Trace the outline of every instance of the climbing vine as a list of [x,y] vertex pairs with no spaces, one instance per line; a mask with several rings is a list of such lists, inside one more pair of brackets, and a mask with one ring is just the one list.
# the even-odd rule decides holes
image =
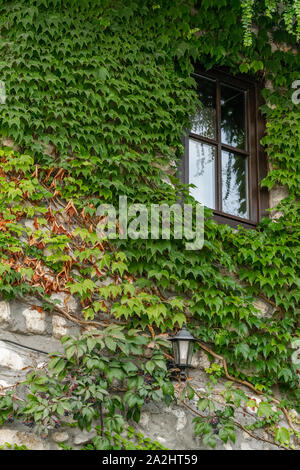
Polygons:
[[256,17],[257,12],[263,9],[266,16],[280,23],[283,20],[286,30],[295,37],[298,42],[300,38],[300,4],[299,0],[287,0],[279,2],[275,0],[265,0],[264,2],[252,0],[242,0],[241,5],[243,10],[242,21],[244,32],[244,44],[247,46],[251,46],[252,42],[251,26]]
[[[287,29],[282,26],[276,2],[266,2],[267,12],[255,2],[228,0],[194,2],[165,0],[130,2],[103,0],[48,0],[14,1],[2,2],[0,18],[1,40],[0,79],[5,83],[6,102],[0,106],[0,133],[2,137],[0,185],[0,292],[3,299],[22,298],[39,311],[54,312],[84,327],[106,328],[109,324],[133,329],[150,332],[150,338],[188,323],[191,332],[225,359],[231,376],[248,382],[267,393],[277,383],[297,399],[298,370],[291,360],[293,340],[299,336],[300,261],[299,238],[300,139],[299,111],[291,99],[293,82],[299,78],[299,58],[293,33],[299,36],[299,2],[286,2],[292,7],[284,12]],[[173,204],[182,195],[193,204],[193,200],[175,174],[183,152],[182,136],[199,104],[192,73],[195,60],[206,67],[227,67],[233,74],[246,73],[271,85],[262,92],[266,102],[261,109],[266,118],[266,134],[262,142],[268,154],[271,170],[263,183],[269,189],[281,185],[290,193],[280,204],[276,221],[265,217],[256,230],[233,229],[214,223],[209,210],[205,210],[205,242],[202,251],[186,251],[181,240],[99,240],[96,231],[98,206],[105,201],[118,206],[118,195],[126,195],[129,202]],[[154,375],[158,353],[162,371],[167,352],[161,343],[145,370]],[[266,319],[252,304],[256,298],[266,301],[274,313]],[[78,300],[82,314],[74,315],[68,307],[72,295]],[[61,304],[52,295],[59,291],[66,296]],[[254,10],[256,31],[249,33]],[[108,339],[104,346],[111,352],[115,351]],[[197,433],[203,434],[206,428],[198,424]],[[174,170],[166,182],[166,168]],[[129,374],[121,366],[122,379]],[[83,419],[82,410],[78,410],[78,422]],[[108,380],[104,368],[102,380]]]

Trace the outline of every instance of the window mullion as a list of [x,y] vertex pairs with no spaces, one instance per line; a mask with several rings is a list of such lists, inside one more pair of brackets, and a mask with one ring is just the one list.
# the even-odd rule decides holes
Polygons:
[[222,177],[221,168],[221,154],[222,150],[221,139],[221,95],[220,82],[218,79],[216,82],[216,102],[217,136],[217,142],[218,142],[217,146],[216,167],[216,171],[215,175],[216,179],[215,183],[216,185],[216,209],[220,211],[222,210],[222,186],[221,175]]
[[[247,151],[249,152],[248,163],[248,195],[247,193],[249,208],[249,218],[253,219],[253,192],[252,190],[254,174],[253,173],[253,152],[254,150],[253,145],[253,141],[256,142],[256,131],[255,127],[256,125],[256,121],[255,116],[251,116],[253,103],[250,107],[250,102],[249,89],[245,94],[245,110],[246,108],[245,116],[246,122],[245,127],[247,134]],[[250,123],[252,123],[252,132],[255,131],[254,136],[250,134]],[[255,182],[255,186],[254,190],[257,191],[257,176]]]

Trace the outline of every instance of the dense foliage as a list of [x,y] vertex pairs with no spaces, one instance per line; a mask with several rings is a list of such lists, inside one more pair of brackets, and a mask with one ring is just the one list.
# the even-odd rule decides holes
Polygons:
[[260,11],[264,10],[266,16],[272,19],[279,27],[283,27],[283,23],[286,29],[290,34],[294,35],[298,42],[300,38],[300,4],[299,0],[285,0],[281,1],[273,0],[266,0],[262,1],[252,0],[242,0],[241,5],[243,9],[243,13],[242,20],[245,32],[244,35],[244,45],[252,45],[251,27],[253,19],[255,22],[255,17],[257,10]]
[[[0,233],[1,263],[0,292],[4,299],[27,295],[36,296],[48,311],[56,310],[70,318],[67,304],[58,306],[51,299],[51,293],[60,291],[77,296],[81,302],[84,317],[73,319],[83,325],[125,321],[129,328],[145,328],[149,325],[163,331],[182,325],[187,316],[192,333],[227,359],[230,373],[245,378],[245,369],[251,382],[267,389],[277,382],[294,389],[297,385],[296,366],[291,362],[292,342],[299,333],[298,317],[300,292],[299,271],[300,251],[299,247],[300,137],[299,109],[291,101],[293,80],[299,79],[299,55],[295,52],[295,37],[281,27],[277,15],[265,15],[264,7],[256,5],[255,20],[258,31],[251,34],[252,46],[247,48],[243,43],[243,8],[239,0],[205,0],[201,2],[164,0],[131,2],[115,1],[26,0],[2,3],[0,19],[1,37],[0,77],[6,87],[6,104],[0,106],[0,133],[4,138],[13,140],[19,151],[4,148],[1,152]],[[279,184],[288,188],[289,196],[279,205],[283,215],[275,221],[265,218],[257,229],[233,231],[230,227],[217,225],[206,211],[204,248],[200,251],[186,251],[181,240],[118,240],[100,243],[95,232],[97,207],[105,201],[118,205],[118,195],[126,195],[129,202],[173,204],[181,191],[191,201],[186,189],[175,176],[170,176],[171,185],[166,182],[165,168],[179,163],[183,151],[181,138],[196,108],[197,98],[191,73],[195,59],[207,68],[225,66],[234,74],[242,72],[270,82],[274,90],[264,90],[267,127],[264,142],[272,168],[264,183],[269,189]],[[275,309],[272,318],[263,318],[253,306],[254,297],[261,297]],[[31,219],[34,223],[24,226],[24,219]]]

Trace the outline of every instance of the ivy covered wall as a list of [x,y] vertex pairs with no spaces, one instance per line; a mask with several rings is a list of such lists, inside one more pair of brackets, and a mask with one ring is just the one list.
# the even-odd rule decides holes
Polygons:
[[[264,14],[263,6],[256,6],[252,47],[243,45],[242,7],[239,0],[188,2],[161,0],[136,2],[32,0],[2,2],[0,19],[1,39],[0,79],[5,83],[6,103],[0,107],[0,130],[3,146],[1,151],[0,234],[1,264],[0,292],[3,300],[25,299],[41,314],[59,315],[83,328],[122,324],[129,328],[140,328],[151,337],[178,328],[187,320],[190,331],[213,351],[225,359],[231,376],[249,382],[264,392],[279,383],[291,393],[296,407],[298,378],[296,365],[292,362],[293,342],[299,335],[299,260],[300,122],[299,107],[292,102],[292,83],[299,78],[299,56],[295,40],[282,26],[282,20],[276,13],[270,18]],[[234,230],[226,225],[217,225],[206,210],[204,248],[199,251],[186,251],[182,240],[118,240],[100,243],[96,233],[96,209],[103,201],[118,206],[118,195],[127,195],[128,202],[173,204],[181,192],[189,202],[194,202],[175,174],[183,153],[182,136],[197,106],[195,84],[191,74],[195,60],[207,68],[226,66],[232,74],[247,73],[267,85],[263,93],[266,103],[261,109],[266,118],[266,135],[262,142],[268,155],[270,171],[263,183],[268,189],[285,195],[272,217],[263,219],[257,230]],[[163,342],[145,369],[152,375],[155,368],[165,370]],[[80,302],[76,311],[69,308],[71,297]],[[108,341],[105,346],[112,354],[118,346]],[[129,373],[123,370],[115,376],[123,380]]]

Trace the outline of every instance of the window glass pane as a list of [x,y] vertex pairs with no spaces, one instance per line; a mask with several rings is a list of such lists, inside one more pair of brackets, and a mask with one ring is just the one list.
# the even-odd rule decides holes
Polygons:
[[249,218],[248,199],[247,168],[247,158],[241,157],[230,152],[224,151],[222,153],[222,211],[226,213],[238,216],[244,218]]
[[245,92],[225,85],[221,83],[221,133],[222,143],[241,148],[246,150],[246,127],[245,123],[246,118],[245,101]]
[[202,105],[200,108],[198,108],[196,113],[192,120],[192,125],[191,132],[212,139],[216,139],[216,85],[215,81],[200,76],[196,76],[197,86],[197,91],[199,99]]
[[210,208],[215,209],[215,171],[216,147],[209,145],[190,139],[189,142],[189,183],[194,184],[197,188],[191,188],[190,192],[197,201]]

